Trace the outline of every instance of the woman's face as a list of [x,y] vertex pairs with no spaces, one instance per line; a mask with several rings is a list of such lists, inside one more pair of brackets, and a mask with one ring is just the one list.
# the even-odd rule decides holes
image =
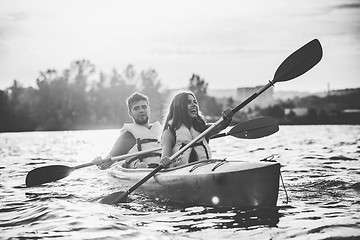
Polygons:
[[197,101],[195,97],[190,94],[188,94],[188,100],[187,104],[188,116],[192,119],[197,117],[198,115],[199,106]]

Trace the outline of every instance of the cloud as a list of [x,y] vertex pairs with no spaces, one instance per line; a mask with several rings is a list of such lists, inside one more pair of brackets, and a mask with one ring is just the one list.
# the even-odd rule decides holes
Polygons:
[[12,21],[16,22],[19,21],[24,21],[28,19],[29,19],[30,15],[29,13],[25,12],[16,12],[12,13],[7,13],[9,14],[5,15],[5,19],[9,19],[7,20]]
[[238,46],[234,46],[216,47],[217,46],[210,47],[198,46],[192,45],[194,46],[167,46],[155,47],[151,52],[152,54],[159,55],[212,55],[231,54],[248,53],[252,53],[256,52],[260,53],[269,52],[275,52],[278,50],[271,49],[273,50],[268,49],[254,48],[250,48],[248,47],[246,48]]

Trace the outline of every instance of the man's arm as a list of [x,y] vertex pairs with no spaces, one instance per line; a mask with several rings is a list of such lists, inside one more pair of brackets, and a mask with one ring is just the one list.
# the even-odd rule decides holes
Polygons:
[[[127,131],[119,136],[114,145],[112,149],[106,158],[108,158],[125,154],[127,154],[132,147],[136,144],[136,140],[133,135],[129,132]],[[115,161],[109,161],[101,164],[97,164],[99,168],[99,169],[104,170],[110,167]],[[101,160],[101,157],[98,157],[93,160],[96,161]]]
[[132,147],[136,144],[136,140],[133,135],[129,132],[127,131],[119,136],[110,152],[107,157],[111,157],[127,154]]

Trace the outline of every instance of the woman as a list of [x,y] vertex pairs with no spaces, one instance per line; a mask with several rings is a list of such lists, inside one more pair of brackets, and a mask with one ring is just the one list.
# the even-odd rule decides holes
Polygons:
[[196,143],[189,148],[177,159],[171,162],[169,157],[186,145],[186,144],[199,135],[209,127],[199,110],[199,106],[195,95],[189,91],[181,91],[174,96],[169,107],[167,115],[164,122],[163,132],[161,141],[162,145],[162,158],[161,163],[165,166],[173,167],[201,160],[211,159],[211,151],[209,145],[209,140],[211,136],[216,134],[227,127],[231,122],[233,113],[230,108],[226,109],[223,113],[224,120],[221,124],[210,131]]

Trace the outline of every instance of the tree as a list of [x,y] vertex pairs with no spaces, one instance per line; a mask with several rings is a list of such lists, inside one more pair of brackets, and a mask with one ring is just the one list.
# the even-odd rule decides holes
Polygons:
[[50,69],[44,72],[40,72],[37,82],[38,89],[37,90],[35,110],[35,114],[38,121],[38,130],[61,130],[69,128],[71,129],[72,125],[71,116],[73,112],[71,104],[69,104],[70,96],[70,92],[69,81],[67,71],[64,72],[64,76],[58,76],[57,72]]
[[4,91],[0,90],[0,116],[1,114],[0,121],[0,132],[9,131],[10,131],[13,129],[12,122],[12,114],[11,109],[9,104],[8,91]]
[[91,120],[87,96],[87,92],[90,85],[88,83],[89,77],[95,72],[95,66],[90,62],[86,60],[79,60],[71,63],[70,68],[63,71],[63,73],[60,77],[56,70],[49,69],[44,72],[40,72],[39,76],[37,80],[38,92],[36,99],[36,117],[39,122],[38,130],[54,130],[77,129],[82,128],[86,125],[90,124]]
[[308,110],[307,119],[309,123],[317,123],[318,119],[317,120],[318,116],[317,112],[315,108],[309,108]]
[[233,108],[235,104],[235,102],[233,98],[234,97],[229,97],[227,100],[227,107],[229,107]]
[[131,93],[135,91],[135,85],[131,84],[127,84],[122,76],[114,69],[111,75],[108,76],[102,73],[101,72],[100,79],[102,83],[100,88],[92,88],[89,93],[90,98],[91,114],[93,120],[93,124],[103,127],[118,127],[125,122],[130,121],[130,119],[127,113],[126,99]]
[[279,105],[274,105],[261,110],[261,114],[264,115],[270,116],[275,118],[280,119],[284,118],[285,115],[284,108]]
[[130,64],[125,68],[124,73],[126,82],[131,85],[136,85],[136,73],[135,69],[133,65]]
[[218,103],[214,97],[211,97],[207,95],[207,91],[208,83],[198,75],[194,74],[193,74],[189,81],[188,89],[194,93],[199,103],[200,109],[205,116],[210,116],[212,117],[221,115],[222,110],[222,105]]
[[88,60],[82,59],[84,60],[80,60],[74,61],[72,62],[69,71],[70,75],[70,79],[69,79],[79,90],[84,91],[85,91],[88,86],[88,81],[90,76],[94,74],[96,69],[94,64],[93,64]]
[[143,71],[141,72],[140,79],[140,83],[138,87],[138,90],[144,94],[148,96],[150,103],[152,119],[156,120],[160,120],[162,116],[162,112],[164,108],[164,93],[163,93],[161,88],[162,88],[161,80],[159,78],[159,74],[153,69],[148,69],[150,70]]
[[5,129],[3,130],[18,131],[28,131],[33,129],[36,123],[32,115],[34,107],[34,100],[35,92],[33,88],[24,88],[17,82],[19,81],[14,80],[13,85],[6,90],[6,96],[4,96],[4,109],[6,116],[4,118],[7,123],[7,127],[10,129]]
[[193,92],[196,96],[201,95],[205,95],[207,94],[207,90],[208,84],[204,79],[201,79],[199,75],[193,74],[191,78],[190,79],[188,89]]

